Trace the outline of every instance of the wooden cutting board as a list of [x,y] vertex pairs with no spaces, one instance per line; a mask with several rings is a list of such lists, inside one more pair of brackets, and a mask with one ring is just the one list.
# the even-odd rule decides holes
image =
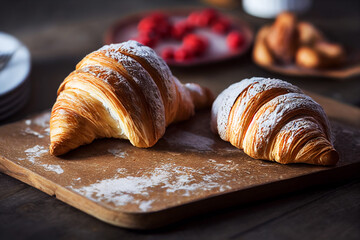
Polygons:
[[[332,126],[336,139],[335,146],[342,158],[335,167],[324,167],[301,164],[283,165],[271,162],[252,159],[228,143],[223,141],[209,130],[210,111],[201,111],[188,121],[172,125],[167,130],[165,135],[153,148],[145,149],[134,148],[127,140],[107,139],[96,140],[91,144],[79,148],[60,158],[50,156],[48,151],[49,141],[49,112],[18,122],[0,127],[0,170],[5,173],[37,188],[101,220],[119,226],[142,229],[159,227],[199,213],[242,203],[253,201],[319,184],[333,181],[359,174],[360,166],[360,110],[325,98],[312,95],[322,105],[330,116]],[[343,122],[349,122],[357,126],[351,126]]]

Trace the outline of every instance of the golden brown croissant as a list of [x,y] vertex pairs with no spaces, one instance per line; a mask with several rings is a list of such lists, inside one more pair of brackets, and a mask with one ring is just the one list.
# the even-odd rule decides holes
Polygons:
[[278,60],[282,63],[286,63],[287,64],[293,61],[298,44],[298,39],[297,20],[295,15],[288,12],[284,12],[278,15],[267,36],[266,37],[266,43],[270,50],[276,58]]
[[258,64],[264,66],[269,66],[274,65],[277,63],[289,65],[293,63],[306,68],[328,68],[337,67],[345,63],[346,57],[346,53],[343,47],[339,44],[329,43],[318,29],[309,22],[298,22],[295,15],[289,12],[284,12],[278,15],[274,23],[270,26],[265,26],[260,29],[257,35],[253,50],[253,60]]
[[134,40],[118,44],[107,45],[88,55],[77,65],[75,70],[65,79],[59,88],[57,100],[53,107],[50,122],[50,153],[54,155],[61,155],[82,145],[90,143],[95,139],[108,137],[127,139],[136,147],[151,147],[163,136],[166,126],[173,122],[187,119],[194,114],[194,109],[203,107],[210,106],[214,98],[210,91],[195,84],[187,84],[183,85],[174,77],[166,64],[152,49],[142,45]]
[[344,63],[345,59],[345,51],[341,45],[325,42],[316,42],[311,49],[311,47],[304,46],[299,48],[296,54],[296,63],[301,66],[308,68],[323,68],[336,67]]
[[338,154],[332,145],[329,124],[328,120],[321,106],[304,93],[298,88],[286,82],[276,79],[252,78],[243,80],[230,86],[219,95],[213,104],[212,111],[211,126],[213,131],[218,133],[222,139],[241,149],[252,158],[259,159],[269,160],[284,164],[291,163],[305,163],[321,165],[335,165],[339,158]]
[[265,27],[260,30],[259,31],[256,37],[256,38],[253,51],[253,57],[254,61],[261,65],[265,65],[266,66],[274,64],[275,62],[274,58],[271,53],[266,43],[266,37],[270,31],[270,27]]
[[297,24],[297,28],[299,36],[299,45],[306,46],[311,46],[317,42],[322,41],[324,41],[324,38],[322,33],[315,27],[310,23],[308,22],[300,22]]

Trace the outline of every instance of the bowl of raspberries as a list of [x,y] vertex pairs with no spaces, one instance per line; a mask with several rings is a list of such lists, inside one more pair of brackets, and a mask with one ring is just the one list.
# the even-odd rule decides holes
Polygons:
[[105,34],[105,44],[117,43],[132,39],[152,48],[160,56],[171,66],[190,66],[225,60],[243,55],[250,47],[253,41],[253,33],[249,26],[242,20],[233,16],[226,15],[214,9],[208,8],[204,9],[185,9],[163,10],[144,12],[130,15],[114,23]]

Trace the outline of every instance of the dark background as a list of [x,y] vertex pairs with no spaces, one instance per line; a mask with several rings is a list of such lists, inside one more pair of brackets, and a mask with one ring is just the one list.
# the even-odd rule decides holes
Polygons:
[[[30,77],[32,84],[32,94],[28,105],[16,116],[0,123],[4,123],[20,119],[29,114],[51,108],[55,100],[57,88],[63,79],[73,70],[75,66],[86,54],[97,49],[103,45],[103,38],[109,26],[123,16],[145,10],[163,8],[207,6],[205,1],[149,1],[143,0],[121,1],[112,1],[106,0],[100,1],[86,0],[70,1],[21,1],[3,0],[0,10],[0,30],[14,35],[30,48],[32,56],[32,71]],[[232,83],[247,77],[258,76],[277,77],[291,82],[301,87],[344,102],[355,105],[360,105],[360,76],[341,81],[322,78],[308,78],[283,76],[265,71],[253,64],[249,54],[236,60],[190,69],[172,69],[175,75],[183,82],[195,81],[209,86],[217,93]],[[323,31],[331,40],[342,43],[353,51],[360,52],[360,0],[336,1],[317,0],[313,2],[313,8],[299,18],[310,21]],[[264,24],[272,22],[272,19],[262,19],[250,16],[243,12],[240,1],[234,1],[238,5],[232,8],[224,8],[220,10],[240,17],[249,23],[255,32]]]
[[[230,238],[239,239],[276,239],[280,238],[293,239],[307,238],[334,239],[360,239],[360,183],[359,178],[325,186],[316,186],[312,189],[229,209],[215,212],[185,220],[169,227],[154,231],[134,231],[111,226],[73,208],[27,185],[0,173],[0,239],[30,238],[35,239],[69,238],[73,239],[82,238],[93,239],[114,238],[137,239],[141,238],[152,239],[161,237],[169,239],[195,239],[199,238],[218,239]],[[60,83],[86,54],[102,46],[105,32],[112,23],[123,16],[136,12],[151,9],[193,6],[208,6],[202,1],[153,1],[139,0],[123,1],[95,0],[63,1],[26,1],[2,0],[0,10],[0,30],[12,34],[22,41],[30,49],[32,56],[32,70],[29,77],[31,85],[31,95],[29,101],[20,112],[0,123],[0,125],[22,119],[29,115],[50,109],[56,98],[56,91]],[[324,78],[308,78],[283,76],[266,71],[253,64],[249,53],[239,59],[193,68],[172,68],[173,73],[183,82],[197,82],[210,87],[217,94],[227,86],[244,78],[254,76],[277,77],[291,82],[303,88],[349,104],[360,106],[360,76],[342,80],[335,80]],[[329,39],[343,43],[353,51],[360,51],[360,0],[337,1],[315,0],[311,10],[299,18],[312,22],[324,32]],[[239,16],[250,24],[254,31],[271,20],[256,18],[243,13],[240,2],[232,8],[223,8],[222,11]]]

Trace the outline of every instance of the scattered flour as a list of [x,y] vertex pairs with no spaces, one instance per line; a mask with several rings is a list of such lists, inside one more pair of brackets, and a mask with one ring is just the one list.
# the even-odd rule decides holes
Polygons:
[[44,128],[44,132],[47,133],[45,134],[49,136],[50,134],[50,128],[49,127],[45,129]]
[[[116,206],[122,206],[130,204],[134,204],[138,206],[139,210],[144,211],[151,209],[157,198],[152,199],[153,188],[162,188],[167,195],[171,195],[175,193],[187,197],[204,192],[217,189],[221,192],[231,189],[230,185],[220,184],[218,180],[229,176],[225,171],[230,171],[235,167],[232,161],[228,164],[220,164],[213,160],[209,167],[221,170],[215,173],[209,174],[205,168],[198,169],[182,166],[177,166],[173,163],[167,163],[155,168],[151,173],[146,173],[140,176],[129,176],[123,177],[116,174],[114,178],[109,179],[99,180],[92,184],[78,188],[71,186],[68,187],[94,201],[102,201],[114,204]],[[125,174],[128,172],[123,168],[118,168],[117,173]]]
[[128,171],[124,168],[118,168],[117,171],[117,173],[122,174],[124,174]]
[[112,148],[114,149],[108,149],[108,152],[112,154],[117,158],[126,158],[124,157],[128,156],[128,154],[120,149]]
[[[25,124],[28,126],[24,131],[25,134],[33,135],[39,138],[44,138],[46,134],[48,137],[50,134],[49,122],[50,120],[50,112],[49,112],[32,119],[33,120],[29,119],[25,120]],[[31,126],[31,125],[35,125],[43,128],[44,133],[41,133],[32,129]]]
[[26,153],[27,157],[27,158],[30,162],[35,163],[36,158],[38,158],[42,156],[44,154],[48,152],[48,149],[43,146],[37,145],[33,147],[25,150],[24,152]]
[[44,135],[38,132],[33,130],[29,127],[28,127],[23,131],[27,134],[33,135],[39,138],[44,138]]
[[33,119],[33,123],[38,126],[46,128],[47,127],[49,127],[49,124],[51,113],[49,112],[46,113],[41,115]]
[[44,168],[44,170],[54,172],[58,174],[62,174],[64,171],[61,167],[60,165],[47,164],[43,164],[38,161],[35,161],[43,155],[47,153],[48,153],[48,149],[44,146],[36,145],[34,147],[26,149],[24,152],[25,152],[27,158],[18,158],[18,160],[23,160],[27,159],[30,162],[36,165],[40,166]]
[[40,165],[43,166],[46,171],[52,171],[58,174],[62,174],[64,171],[61,167],[60,165],[43,164],[42,164]]
[[139,207],[139,209],[143,211],[144,212],[151,208],[151,204],[155,201],[153,200],[147,200],[149,201],[144,201],[140,202]]

